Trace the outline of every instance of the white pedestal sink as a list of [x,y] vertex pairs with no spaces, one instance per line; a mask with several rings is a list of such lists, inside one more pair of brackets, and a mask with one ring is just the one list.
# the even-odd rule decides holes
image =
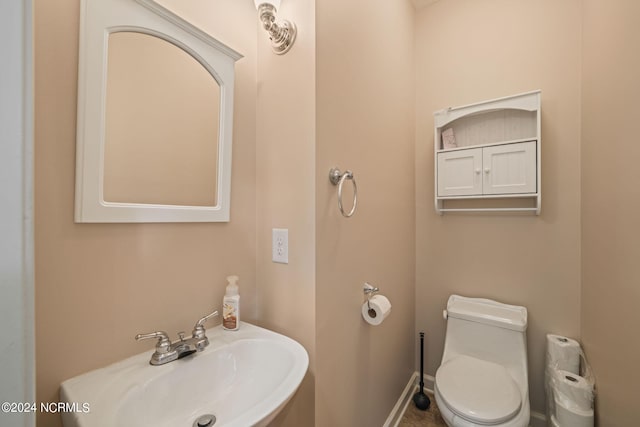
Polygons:
[[206,331],[211,344],[203,351],[161,366],[151,366],[148,362],[153,351],[148,351],[103,368],[66,380],[61,387],[61,400],[79,409],[75,412],[62,413],[64,427],[166,427],[193,426],[200,416],[210,414],[216,417],[215,427],[234,427],[265,426],[277,415],[298,388],[308,368],[308,355],[304,348],[294,340],[271,331],[243,322],[239,331],[225,331],[219,326]]

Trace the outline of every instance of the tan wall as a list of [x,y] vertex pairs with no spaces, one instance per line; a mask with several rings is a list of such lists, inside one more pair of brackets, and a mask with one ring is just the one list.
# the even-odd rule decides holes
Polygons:
[[636,128],[640,113],[640,85],[637,80],[640,73],[640,28],[637,21],[640,16],[640,3],[634,0],[606,2],[595,0],[584,0],[583,48],[582,171],[582,312],[581,321],[582,343],[595,373],[597,391],[596,412],[599,426],[628,426],[640,424],[640,407],[637,402],[640,375],[637,366],[640,356],[637,326],[640,322],[640,285],[638,231],[638,212],[640,208],[640,170],[637,165],[640,154]]
[[[416,300],[416,329],[426,331],[426,372],[433,376],[441,360],[446,325],[441,315],[449,295],[456,293],[467,296],[486,297],[527,307],[529,314],[528,336],[530,399],[533,410],[544,413],[543,375],[546,333],[551,332],[578,337],[580,322],[580,62],[581,11],[580,0],[515,2],[510,0],[442,0],[419,11],[416,22]],[[497,215],[437,215],[434,210],[433,112],[443,108],[535,90],[542,89],[542,216]]]
[[[258,33],[258,70],[256,187],[257,203],[257,306],[260,325],[294,338],[306,348],[310,358],[309,371],[295,397],[272,424],[276,426],[312,426],[314,417],[316,292],[315,279],[315,104],[315,0],[284,1],[278,15],[282,19],[289,19],[297,25],[299,33],[292,49],[283,56],[272,53],[268,36],[260,27]],[[289,232],[289,264],[272,263],[272,228],[286,228]]]
[[[154,342],[136,343],[133,338],[136,333],[163,330],[173,335],[178,331],[190,329],[199,317],[220,306],[227,275],[239,273],[244,317],[255,320],[255,79],[255,10],[251,2],[212,1],[198,7],[207,8],[207,20],[200,26],[245,55],[236,65],[236,75],[231,222],[210,224],[73,224],[74,193],[76,104],[79,0],[56,1],[35,0],[35,195],[37,402],[58,401],[58,387],[63,380],[134,354],[152,349]],[[39,425],[60,426],[57,416],[39,414]],[[200,3],[194,0],[181,5],[185,10]]]
[[[414,232],[413,43],[413,7],[409,1],[367,1],[317,0],[316,5],[317,62],[316,235],[317,242],[316,289],[316,426],[369,426],[382,425],[414,370]],[[358,208],[354,217],[347,219],[341,216],[337,207],[337,188],[329,183],[328,172],[334,166],[353,171],[358,185]],[[364,322],[360,313],[363,300],[362,285],[366,281],[376,284],[392,303],[392,312],[382,325],[373,327]]]

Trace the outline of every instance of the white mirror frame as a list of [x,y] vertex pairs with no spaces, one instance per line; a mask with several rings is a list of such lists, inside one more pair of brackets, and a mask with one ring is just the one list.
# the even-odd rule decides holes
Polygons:
[[[231,162],[234,82],[234,63],[243,56],[228,47],[152,0],[81,0],[79,60],[76,164],[75,221],[80,223],[155,222],[229,222],[230,212]],[[155,36],[174,44],[188,53],[201,63],[214,76],[220,87],[220,116],[216,202],[215,206],[188,206],[105,202],[103,196],[107,57],[109,34],[120,31],[133,31]]]

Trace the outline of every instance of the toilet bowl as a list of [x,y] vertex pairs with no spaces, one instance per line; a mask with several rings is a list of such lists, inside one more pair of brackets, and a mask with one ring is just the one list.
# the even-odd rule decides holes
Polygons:
[[530,413],[528,385],[526,342],[527,310],[523,307],[504,304],[492,300],[451,295],[445,313],[447,328],[442,362],[435,375],[434,394],[439,409],[447,425],[453,427],[495,426],[500,427],[528,427]]

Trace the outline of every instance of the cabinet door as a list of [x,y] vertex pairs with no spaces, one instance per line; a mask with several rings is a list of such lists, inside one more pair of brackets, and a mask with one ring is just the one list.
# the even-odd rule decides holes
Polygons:
[[537,177],[536,140],[527,142],[488,147],[483,148],[483,194],[502,194],[533,193],[537,192]]
[[438,166],[438,171],[437,175],[438,183],[438,196],[455,196],[478,195],[482,194],[482,179],[481,175],[482,161],[482,148],[459,150],[448,152],[442,152],[437,154]]

